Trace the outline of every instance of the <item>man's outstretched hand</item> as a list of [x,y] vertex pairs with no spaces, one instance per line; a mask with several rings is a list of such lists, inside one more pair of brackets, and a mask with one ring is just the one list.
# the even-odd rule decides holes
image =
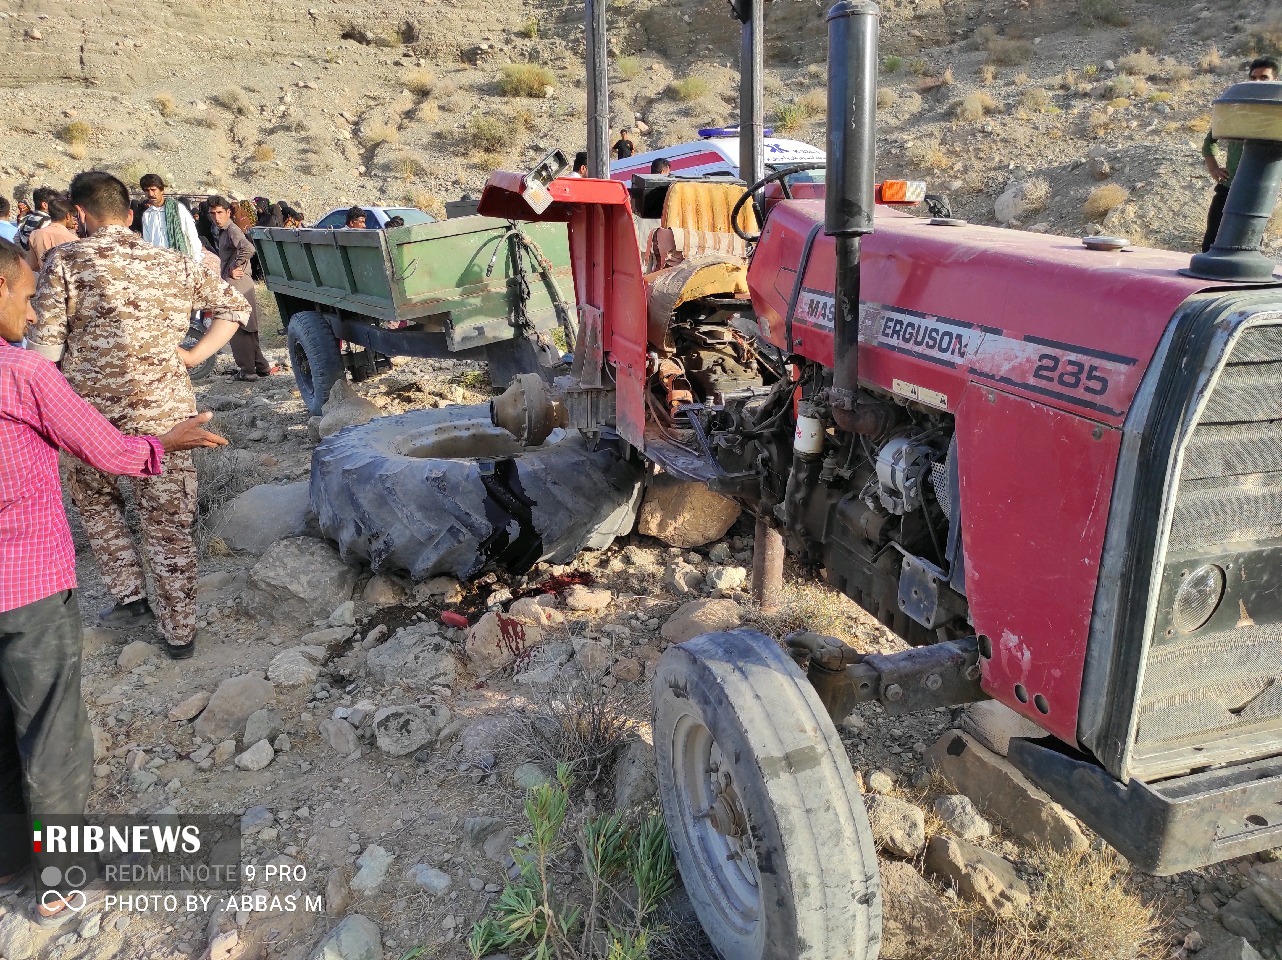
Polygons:
[[205,448],[225,445],[229,442],[224,437],[204,429],[204,425],[212,418],[213,413],[205,412],[183,421],[158,437],[166,453],[181,451],[197,448]]

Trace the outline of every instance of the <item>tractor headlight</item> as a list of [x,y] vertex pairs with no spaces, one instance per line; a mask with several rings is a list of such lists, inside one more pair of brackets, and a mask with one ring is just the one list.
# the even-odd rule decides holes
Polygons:
[[1204,625],[1216,610],[1224,594],[1226,580],[1224,571],[1216,564],[1205,564],[1188,574],[1175,594],[1172,610],[1172,625],[1177,632],[1191,633]]

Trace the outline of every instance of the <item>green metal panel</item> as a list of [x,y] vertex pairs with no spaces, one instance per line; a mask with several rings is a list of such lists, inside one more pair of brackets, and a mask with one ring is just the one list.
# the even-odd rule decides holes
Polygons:
[[[537,329],[549,329],[557,324],[552,287],[534,258],[521,249],[507,221],[475,216],[383,231],[256,229],[252,233],[271,291],[330,305],[375,320],[415,320],[438,315],[448,316],[447,335],[452,349],[459,350],[511,338],[520,288],[519,267],[524,266],[531,291],[526,312]],[[568,308],[572,307],[573,288],[566,229],[563,224],[520,224],[521,232],[537,246],[548,263]]]

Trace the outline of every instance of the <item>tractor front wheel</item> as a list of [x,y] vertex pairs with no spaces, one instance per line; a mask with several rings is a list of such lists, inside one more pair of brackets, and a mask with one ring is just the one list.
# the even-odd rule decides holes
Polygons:
[[664,652],[654,679],[654,740],[663,812],[686,891],[713,946],[727,960],[875,960],[880,946],[881,908],[875,848],[859,788],[836,731],[816,693],[793,662],[773,640],[756,631],[744,629],[701,636]]

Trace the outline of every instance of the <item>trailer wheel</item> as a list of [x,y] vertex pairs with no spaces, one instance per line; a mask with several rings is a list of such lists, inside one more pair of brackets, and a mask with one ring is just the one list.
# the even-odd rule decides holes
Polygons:
[[770,638],[748,628],[700,636],[664,652],[653,680],[655,747],[662,808],[684,885],[709,939],[725,960],[875,960],[880,944],[881,908],[875,848],[862,798],[838,735],[816,693],[790,658]]
[[[226,348],[225,347],[206,360],[187,371],[192,382],[202,382],[208,378],[215,368],[218,357]],[[202,322],[194,318],[189,326],[189,330],[181,345],[183,349],[190,349],[201,339],[206,331]]]
[[522,447],[509,433],[491,424],[488,407],[455,405],[439,409],[418,409],[347,428],[324,439],[314,450],[309,491],[321,530],[337,543],[343,558],[367,560],[375,571],[404,570],[416,581],[447,573],[463,580],[495,567],[522,574],[539,560],[566,563],[582,548],[601,549],[631,529],[639,505],[642,470],[607,447],[591,449],[581,435],[558,428],[541,447]]
[[292,315],[288,321],[286,333],[288,355],[303,403],[312,415],[319,416],[334,384],[345,376],[340,348],[329,324],[321,313],[314,311],[304,311]]

